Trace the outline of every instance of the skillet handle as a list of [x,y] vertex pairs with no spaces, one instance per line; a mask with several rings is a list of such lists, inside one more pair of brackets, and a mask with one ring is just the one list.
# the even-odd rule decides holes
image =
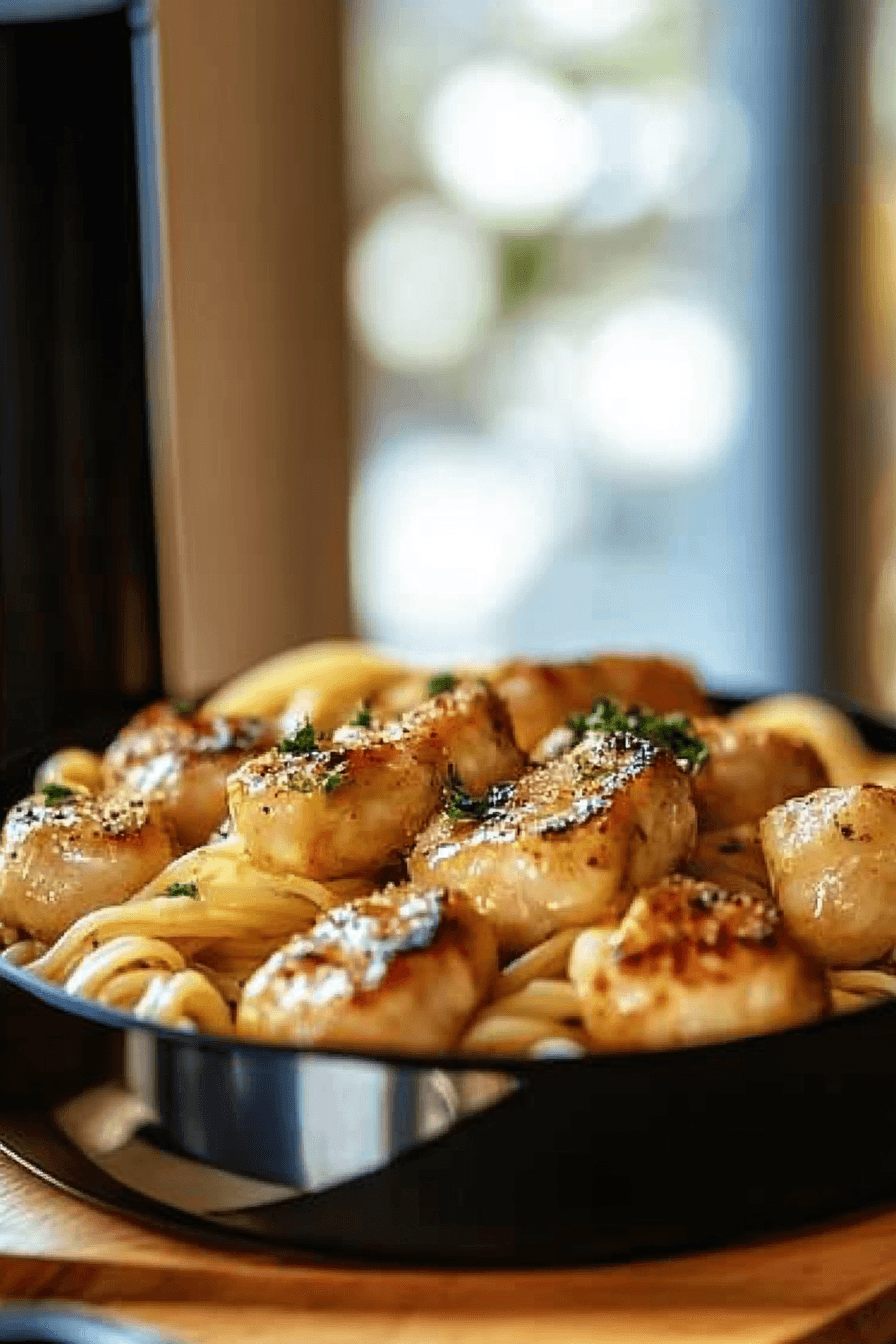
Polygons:
[[[123,1067],[100,1084],[80,1089],[52,1108],[54,1123],[89,1160],[142,1193],[157,1196],[148,1167],[177,1159],[196,1159],[223,1176],[264,1183],[297,1197],[313,1194],[386,1167],[402,1154],[426,1147],[472,1117],[493,1110],[525,1088],[525,1080],[511,1070],[478,1067],[454,1069],[419,1063],[299,1052],[263,1052],[237,1044],[223,1050],[184,1038],[166,1040],[145,1029],[125,1029]],[[172,1186],[176,1206],[197,1212],[195,1181]],[[221,1192],[221,1204],[233,1206],[232,1191]],[[205,1209],[220,1201],[210,1194]]]
[[415,1062],[309,1052],[264,1052],[235,1043],[225,1052],[208,1050],[188,1040],[167,1043],[144,1031],[127,1031],[125,1078],[128,1092],[142,1102],[174,1149],[239,1175],[290,1187],[298,1195],[310,1194],[382,1168],[402,1154],[432,1142],[469,1117],[493,1108],[518,1091],[522,1081],[514,1071],[495,1068],[448,1069]]

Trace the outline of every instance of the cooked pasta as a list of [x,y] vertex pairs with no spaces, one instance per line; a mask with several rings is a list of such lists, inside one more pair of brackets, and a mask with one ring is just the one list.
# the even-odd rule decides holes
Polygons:
[[408,668],[383,657],[371,648],[349,641],[332,641],[309,645],[277,655],[227,684],[210,697],[203,707],[208,714],[272,717],[286,712],[291,701],[306,704],[315,714],[315,722],[320,728],[334,726],[341,721],[337,714],[345,705],[350,712],[354,705],[408,674]]
[[501,1056],[530,1053],[549,1041],[564,1040],[587,1048],[587,1037],[582,1029],[520,1014],[496,1014],[481,1014],[460,1042],[461,1050],[468,1053]]
[[529,983],[537,978],[561,978],[565,977],[570,950],[581,928],[572,927],[554,934],[516,958],[501,970],[494,992],[496,1000],[523,990]]
[[207,977],[195,969],[184,969],[167,976],[156,976],[151,979],[133,1010],[136,1017],[174,1026],[189,1022],[202,1032],[227,1032],[231,1025],[231,1014],[223,998]]
[[493,1005],[483,1008],[480,1014],[481,1018],[498,1015],[520,1016],[551,1022],[575,1021],[581,1017],[581,1002],[572,984],[566,980],[533,978],[522,988],[497,1000]]
[[98,997],[119,975],[135,969],[145,968],[153,972],[159,969],[171,972],[182,970],[185,965],[184,957],[172,944],[143,936],[120,935],[105,942],[83,957],[67,975],[64,981],[66,992],[87,997]]
[[[840,965],[816,929],[815,944],[778,904],[777,818],[805,790],[812,809],[829,784],[896,783],[896,759],[870,754],[848,717],[810,696],[773,697],[712,721],[706,696],[688,669],[662,660],[609,657],[556,666],[515,663],[472,671],[413,670],[360,643],[337,641],[309,645],[269,660],[224,686],[190,715],[205,743],[239,746],[248,765],[227,780],[231,815],[222,835],[206,833],[228,809],[224,785],[213,779],[203,803],[201,844],[186,841],[183,820],[166,811],[150,742],[139,774],[119,779],[106,759],[74,746],[50,756],[36,775],[34,796],[9,815],[0,849],[0,957],[67,992],[172,1028],[316,1044],[454,1049],[477,1056],[573,1058],[594,1049],[635,1049],[749,1033],[896,998],[895,930],[848,944],[873,951],[873,963]],[[856,928],[875,903],[874,872],[849,889],[852,838],[841,824],[834,845]],[[787,851],[788,882],[795,871],[808,909],[828,863],[823,827],[811,851]],[[113,903],[81,885],[76,836],[86,836],[94,865],[107,864]],[[166,844],[144,842],[136,823],[125,834],[116,818],[140,815],[169,830]],[[755,1017],[756,995],[774,985],[774,1014]],[[143,857],[122,884],[121,846]],[[656,700],[651,708],[620,700],[632,686]],[[243,740],[231,725],[260,717],[264,723]],[[169,745],[180,711],[164,709]],[[23,836],[39,858],[22,863]],[[695,998],[701,975],[713,990]]]
[[81,787],[93,793],[99,792],[102,787],[102,758],[95,753],[76,747],[71,747],[52,754],[39,768],[35,777],[35,788],[40,791],[46,786],[51,784],[76,788]]
[[[843,785],[864,782],[896,782],[896,758],[883,756],[868,750],[859,732],[848,716],[835,707],[815,697],[802,694],[786,694],[759,699],[733,712],[728,721],[731,725],[782,732],[812,745],[826,765],[831,783]],[[880,772],[889,778],[877,779]]]

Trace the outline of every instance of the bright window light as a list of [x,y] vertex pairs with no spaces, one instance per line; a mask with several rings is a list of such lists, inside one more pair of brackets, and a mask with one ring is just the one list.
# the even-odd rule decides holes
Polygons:
[[502,325],[483,358],[478,382],[479,404],[484,418],[494,427],[518,434],[520,425],[529,424],[528,440],[542,443],[545,453],[557,452],[557,441],[569,440],[576,424],[577,399],[580,383],[580,342],[570,322],[561,314],[549,309]]
[[885,134],[891,143],[896,142],[896,80],[893,73],[896,68],[896,4],[891,0],[886,0],[875,7],[875,29],[871,44],[871,53],[869,87],[871,113],[877,129]]
[[748,184],[752,157],[752,133],[745,111],[735,100],[700,88],[687,88],[649,101],[636,144],[636,156],[641,177],[664,199],[664,208],[672,215],[683,218],[723,214],[741,202]]
[[600,47],[615,41],[643,25],[655,8],[655,0],[516,0],[519,19],[526,25],[535,41],[545,49],[564,52]]
[[418,655],[432,648],[462,648],[474,653],[493,640],[494,621],[514,603],[546,561],[563,521],[554,498],[539,473],[530,473],[518,455],[478,437],[447,431],[430,431],[384,441],[370,453],[360,472],[352,503],[352,568],[355,603],[365,630],[380,641]]
[[642,296],[608,314],[584,347],[582,375],[582,415],[592,434],[591,445],[604,471],[640,482],[684,477],[710,470],[723,456],[741,420],[745,402],[747,371],[744,355],[720,315],[697,302],[663,296]]
[[424,113],[421,128],[422,146],[441,185],[461,206],[492,226],[524,231],[545,228],[577,200],[596,171],[596,149],[590,120],[579,97],[547,74],[510,59],[478,60],[458,68],[438,87]]
[[629,89],[599,89],[588,102],[594,137],[599,147],[598,169],[572,217],[571,226],[576,232],[626,227],[656,210],[681,218],[723,214],[740,203],[746,191],[751,168],[752,138],[749,122],[741,106],[732,99],[693,88],[647,94]]
[[388,368],[419,372],[454,365],[475,349],[494,316],[498,302],[498,273],[494,242],[470,221],[432,198],[405,198],[381,211],[351,245],[348,267],[348,294],[350,311],[360,339],[375,360]]
[[653,165],[643,163],[644,135],[652,114],[651,98],[636,92],[608,89],[601,90],[591,98],[588,105],[594,134],[600,149],[598,169],[572,220],[573,229],[580,231],[628,227],[657,208],[667,184],[665,178],[659,182]]

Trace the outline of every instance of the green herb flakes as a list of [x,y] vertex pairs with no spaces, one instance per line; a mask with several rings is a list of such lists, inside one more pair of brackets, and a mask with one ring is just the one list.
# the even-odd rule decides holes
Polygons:
[[304,723],[291,737],[284,738],[279,744],[279,750],[282,754],[299,755],[307,755],[313,753],[315,749],[315,732],[311,722],[307,717]]
[[636,708],[624,710],[611,699],[603,699],[596,702],[589,714],[572,715],[567,721],[577,743],[589,732],[608,734],[626,732],[650,741],[670,752],[683,768],[695,773],[708,757],[708,748],[694,733],[689,719],[682,713],[659,715]]
[[473,796],[463,786],[453,770],[450,775],[444,810],[451,820],[482,820],[489,810],[490,800],[488,792],[480,797]]
[[42,788],[45,803],[50,804],[55,804],[69,799],[75,796],[75,791],[66,786],[53,783],[49,783]]
[[194,880],[189,882],[176,882],[169,885],[162,894],[166,897],[171,898],[184,897],[196,900],[200,899],[198,885]]
[[428,684],[427,691],[427,695],[430,699],[442,693],[452,691],[457,685],[457,678],[452,672],[446,672],[435,675],[431,678]]

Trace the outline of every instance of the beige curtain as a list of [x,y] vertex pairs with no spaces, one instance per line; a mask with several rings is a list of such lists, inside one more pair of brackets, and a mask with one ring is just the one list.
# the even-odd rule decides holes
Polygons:
[[159,541],[163,660],[169,691],[197,694],[265,656],[308,639],[347,633],[349,620],[346,576],[347,444],[342,276],[344,239],[341,158],[339,5],[325,0],[158,0],[158,137],[162,192],[162,288],[149,342],[155,496]]

